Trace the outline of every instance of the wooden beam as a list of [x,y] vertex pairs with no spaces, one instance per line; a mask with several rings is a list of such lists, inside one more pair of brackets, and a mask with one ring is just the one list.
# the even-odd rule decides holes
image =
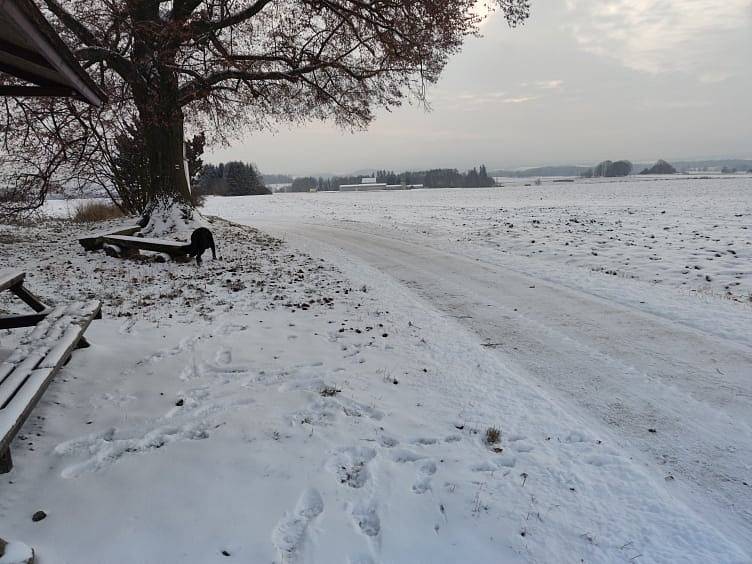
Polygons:
[[6,270],[1,272],[0,273],[0,291],[8,289],[17,285],[23,282],[25,278],[26,272],[19,270]]
[[48,312],[51,308],[38,297],[20,283],[19,283],[9,289],[18,297],[38,313]]
[[88,234],[79,238],[79,242],[87,251],[100,250],[104,244],[103,237],[110,235],[132,235],[139,231],[141,227],[137,225],[127,225],[122,227],[107,231],[101,231]]
[[22,66],[6,61],[0,61],[0,71],[11,75],[31,83],[41,86],[66,87],[70,90],[72,90],[71,86],[55,81],[36,72],[30,66]]
[[18,33],[22,34],[49,63],[70,86],[70,88],[78,93],[77,97],[95,106],[100,106],[105,97],[87,73],[80,66],[73,55],[33,2],[26,0],[3,0],[0,4],[10,20],[16,24]]
[[71,96],[79,97],[75,91],[69,88],[56,87],[18,86],[14,86],[0,85],[0,96],[15,97],[73,97]]
[[173,257],[178,256],[185,256],[188,252],[189,244],[174,241],[150,238],[144,238],[128,236],[123,236],[107,235],[103,237],[104,243],[118,246],[123,248],[144,250],[164,253]]
[[12,43],[0,38],[0,51],[12,56],[19,58],[39,66],[45,67],[51,70],[55,70],[45,58],[37,52]]
[[26,327],[31,327],[35,326],[47,316],[47,312],[43,313],[40,313],[24,315],[0,316],[0,330],[5,329],[12,329]]

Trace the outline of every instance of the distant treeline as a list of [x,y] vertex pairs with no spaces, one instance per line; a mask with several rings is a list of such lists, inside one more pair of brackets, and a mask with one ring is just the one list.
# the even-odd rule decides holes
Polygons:
[[625,160],[615,161],[615,162],[608,160],[600,163],[594,167],[583,172],[581,176],[586,178],[601,177],[621,177],[631,175],[633,168],[632,162]]
[[210,164],[204,165],[196,183],[196,189],[200,195],[237,196],[271,194],[266,186],[262,176],[254,165],[235,161],[214,165]]
[[664,160],[659,160],[651,167],[647,167],[639,173],[642,175],[673,174],[677,172],[676,168],[666,161]]
[[561,177],[575,176],[579,176],[591,168],[583,166],[546,166],[542,167],[530,168],[522,170],[496,170],[490,174],[495,177],[507,177],[518,178],[563,176]]
[[[594,167],[582,173],[581,176],[587,178],[612,177],[623,177],[632,174],[634,167],[630,161],[624,160],[612,162],[608,160],[600,163]],[[653,165],[645,168],[638,174],[643,175],[652,175],[677,174],[676,168],[665,160],[660,159]]]
[[424,171],[412,171],[399,173],[383,170],[377,171],[372,175],[364,175],[335,177],[327,178],[301,177],[294,179],[288,191],[295,192],[307,192],[313,190],[339,191],[340,186],[345,185],[361,184],[363,178],[376,178],[376,182],[392,185],[422,185],[427,188],[478,187],[488,187],[496,185],[493,178],[488,175],[485,165],[482,165],[478,168],[474,168],[463,173],[455,169],[435,169]]

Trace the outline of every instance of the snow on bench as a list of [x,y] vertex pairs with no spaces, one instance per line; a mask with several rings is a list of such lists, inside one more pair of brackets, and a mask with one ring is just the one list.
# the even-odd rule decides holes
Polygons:
[[85,250],[90,251],[98,250],[102,248],[104,244],[104,237],[110,235],[114,236],[121,235],[132,235],[142,228],[137,225],[129,225],[108,230],[88,234],[79,238],[79,242]]
[[104,235],[103,240],[106,251],[109,244],[120,249],[133,249],[150,251],[164,253],[172,257],[182,257],[187,255],[187,243],[168,240],[120,235]]
[[101,303],[94,300],[87,302],[76,302],[54,308],[20,342],[9,358],[0,364],[0,473],[9,472],[12,468],[10,445],[13,439],[46,389],[55,373],[66,363],[75,348],[88,345],[83,338],[83,334],[93,319],[101,317]]

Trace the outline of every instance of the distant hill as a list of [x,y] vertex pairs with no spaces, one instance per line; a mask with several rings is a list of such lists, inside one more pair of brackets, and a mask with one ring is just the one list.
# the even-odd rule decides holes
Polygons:
[[277,184],[292,184],[293,180],[293,176],[282,174],[264,174],[262,175],[264,183],[268,185]]
[[752,159],[724,159],[722,160],[709,160],[687,161],[682,161],[673,163],[676,169],[681,172],[691,170],[696,171],[709,170],[736,169],[740,171],[745,171],[752,170]]
[[[493,170],[488,172],[490,177],[511,177],[515,178],[532,177],[579,177],[594,167],[579,165],[560,165],[556,166],[546,166],[509,170]],[[671,162],[678,172],[695,171],[720,171],[725,168],[741,171],[752,170],[752,159],[717,159],[713,160],[688,160]],[[278,174],[265,174],[264,179],[267,184],[291,183],[296,175]],[[377,169],[362,169],[346,175],[351,177],[373,176]],[[646,168],[650,168],[655,163],[641,162],[634,162],[632,171],[640,171]],[[306,175],[317,179],[321,178],[328,180],[337,176],[331,173],[326,172]]]
[[579,176],[590,169],[590,167],[582,166],[569,165],[567,166],[547,166],[518,170],[496,170],[489,173],[491,177],[543,177],[566,176]]
[[[561,166],[545,166],[532,168],[512,170],[495,170],[488,173],[494,177],[543,177],[566,176],[580,176],[592,169],[590,167],[575,165],[563,165]],[[678,172],[696,171],[717,171],[735,169],[739,171],[745,171],[752,170],[752,159],[718,159],[714,160],[696,160],[678,161],[672,163]],[[650,168],[655,163],[634,163],[633,171],[640,171],[646,168]]]

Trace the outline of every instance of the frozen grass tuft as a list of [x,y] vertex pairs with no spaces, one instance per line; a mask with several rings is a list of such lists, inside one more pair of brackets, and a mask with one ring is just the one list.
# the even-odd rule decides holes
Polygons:
[[111,202],[93,201],[84,201],[77,206],[72,217],[73,221],[81,223],[88,223],[120,218],[124,216],[123,211]]
[[326,386],[319,392],[321,396],[326,397],[332,397],[336,395],[342,391],[332,386]]
[[488,445],[493,445],[499,443],[501,436],[501,430],[496,427],[489,427],[486,431],[485,436],[485,440]]

